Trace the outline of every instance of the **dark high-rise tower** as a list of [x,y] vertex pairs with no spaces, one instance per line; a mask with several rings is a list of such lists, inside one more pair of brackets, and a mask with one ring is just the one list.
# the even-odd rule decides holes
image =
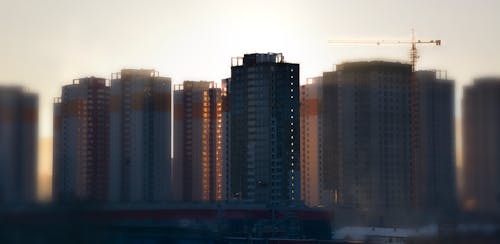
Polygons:
[[322,204],[326,206],[330,206],[339,204],[340,186],[341,173],[340,171],[339,144],[341,139],[339,137],[339,106],[338,93],[339,89],[336,72],[325,72],[322,77],[321,100],[317,107],[320,112],[321,123],[319,126],[319,137],[320,141],[319,145],[320,171],[320,182],[321,192],[320,199]]
[[289,201],[300,200],[300,146],[299,103],[299,65],[285,62],[282,54],[266,53],[268,54],[248,54],[241,58],[232,59],[230,94],[231,98],[230,114],[231,158],[231,190],[233,197],[255,202],[264,202],[274,204],[285,203]]
[[337,65],[337,71],[324,74],[323,79],[324,86],[322,142],[324,146],[323,150],[322,161],[324,187],[334,193],[333,199],[339,206],[379,215],[396,210],[405,210],[411,208],[411,187],[410,183],[411,167],[411,119],[410,86],[411,66],[407,64],[375,61],[371,62],[354,62]]
[[222,148],[222,181],[223,189],[222,191],[223,199],[232,199],[230,187],[231,172],[230,170],[231,166],[230,153],[230,144],[231,140],[230,135],[230,97],[229,90],[231,82],[231,78],[226,78],[221,81],[221,87],[222,109],[222,140],[221,144]]
[[464,90],[462,105],[463,105],[463,130],[464,190],[463,194],[464,200],[464,206],[466,210],[475,211],[486,213],[500,213],[500,78],[482,78],[474,81],[474,84],[467,86]]
[[181,85],[175,85],[174,91],[174,176],[176,199],[184,201],[219,201],[223,200],[223,185],[222,134],[222,104],[221,89],[215,87],[215,82],[202,81],[198,82],[190,81],[186,81]]
[[419,158],[420,162],[416,166],[416,194],[418,201],[418,207],[425,210],[429,210],[442,213],[446,211],[452,211],[456,209],[455,158],[455,153],[454,82],[444,77],[445,72],[425,71],[416,71],[416,77],[418,84],[419,118],[419,135],[420,141],[418,149]]
[[108,110],[109,94],[109,88],[106,84],[106,79],[91,77],[73,80],[73,84],[67,85],[62,88],[62,96],[54,103],[54,119],[53,199],[57,201],[83,200],[88,201],[106,201],[108,192],[109,146],[109,114]]
[[0,205],[16,205],[30,203],[36,200],[36,176],[38,116],[38,95],[25,91],[20,87],[0,87]]
[[172,199],[171,186],[171,78],[160,77],[158,72],[151,70],[138,70],[126,69],[113,75],[111,82],[110,99],[110,198],[111,202],[160,202]]

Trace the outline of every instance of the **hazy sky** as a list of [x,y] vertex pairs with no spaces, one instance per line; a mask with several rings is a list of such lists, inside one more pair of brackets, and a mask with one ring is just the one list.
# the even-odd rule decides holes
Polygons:
[[122,68],[155,68],[161,75],[170,77],[177,83],[187,79],[219,80],[230,75],[230,57],[252,52],[283,52],[286,61],[301,63],[301,80],[331,70],[334,64],[346,60],[377,57],[393,59],[407,60],[409,49],[405,46],[332,46],[327,43],[327,39],[386,39],[390,38],[409,39],[411,27],[416,29],[418,39],[443,39],[443,47],[422,47],[419,67],[443,69],[460,84],[465,84],[478,75],[500,75],[500,1],[488,0],[475,1],[455,0],[428,1],[378,0],[357,1],[319,0],[292,1],[230,0],[219,1],[213,0],[146,1],[118,0],[114,1],[98,0],[0,0],[0,84],[15,83],[25,86],[41,94],[41,137],[50,137],[52,132],[52,98],[59,96],[61,86],[70,83],[72,79],[93,75],[108,78],[112,72],[117,72]]

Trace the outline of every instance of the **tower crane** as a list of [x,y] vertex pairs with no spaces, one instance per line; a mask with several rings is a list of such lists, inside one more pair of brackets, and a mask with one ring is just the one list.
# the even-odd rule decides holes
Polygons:
[[417,47],[417,45],[424,45],[424,44],[437,46],[441,46],[441,40],[420,40],[415,38],[415,33],[412,29],[412,38],[409,40],[329,40],[328,42],[331,44],[365,44],[388,45],[411,45],[410,50],[410,62],[412,66],[412,71],[415,72],[416,68],[416,64],[419,57]]
[[329,40],[329,44],[348,44],[346,45],[357,44],[361,45],[365,44],[388,45],[410,45],[410,57],[411,69],[412,71],[410,85],[411,107],[411,122],[412,166],[411,164],[412,172],[410,182],[412,190],[411,194],[413,206],[417,208],[419,207],[419,193],[420,191],[419,184],[417,183],[419,175],[421,160],[419,154],[420,143],[419,122],[420,115],[419,106],[419,99],[418,84],[415,71],[416,71],[416,66],[419,56],[417,48],[417,45],[428,45],[441,46],[441,40],[424,40],[416,39],[414,30],[412,28],[412,38],[409,40]]

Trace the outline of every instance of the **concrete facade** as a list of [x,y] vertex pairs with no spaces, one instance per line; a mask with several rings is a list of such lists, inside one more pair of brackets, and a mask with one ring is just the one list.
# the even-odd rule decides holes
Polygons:
[[192,202],[220,201],[224,199],[223,194],[223,189],[222,128],[222,104],[221,89],[215,87],[215,82],[199,81],[201,82],[186,81],[181,85],[174,86],[174,172],[175,192],[176,200]]
[[109,115],[108,111],[109,97],[109,88],[106,84],[106,79],[91,77],[73,80],[73,84],[63,86],[61,98],[56,100],[54,107],[53,188],[53,201],[71,201],[75,200],[94,201],[105,201],[108,195],[109,153]]
[[307,206],[316,206],[321,205],[321,201],[322,191],[320,175],[321,170],[320,168],[321,154],[320,152],[322,148],[321,139],[321,127],[322,123],[320,105],[321,107],[323,92],[322,77],[308,78],[305,84],[300,86],[300,112],[301,152],[300,157],[302,178],[301,181],[301,198]]
[[109,197],[112,202],[163,202],[172,199],[171,177],[171,78],[160,77],[158,72],[151,70],[138,70],[126,69],[112,75],[110,97],[110,180]]

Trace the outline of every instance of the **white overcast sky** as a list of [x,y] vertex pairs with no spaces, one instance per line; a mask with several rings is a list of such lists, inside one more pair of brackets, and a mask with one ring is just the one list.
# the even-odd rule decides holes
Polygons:
[[288,62],[301,63],[301,81],[333,69],[335,63],[348,60],[377,58],[407,60],[409,49],[405,46],[331,46],[326,41],[330,39],[409,39],[411,28],[415,28],[418,39],[443,39],[443,47],[422,47],[419,68],[447,69],[449,77],[457,79],[457,91],[475,77],[485,75],[500,75],[500,1],[488,0],[475,1],[469,0],[414,1],[396,0],[344,0],[220,0],[160,0],[156,1],[140,0],[0,0],[0,84],[21,84],[40,94],[41,137],[50,137],[52,133],[52,98],[59,96],[61,86],[70,83],[72,79],[93,75],[108,78],[112,72],[117,72],[122,68],[155,68],[161,75],[171,77],[176,84],[185,80],[218,80],[230,76],[230,57],[252,52],[282,52]]

